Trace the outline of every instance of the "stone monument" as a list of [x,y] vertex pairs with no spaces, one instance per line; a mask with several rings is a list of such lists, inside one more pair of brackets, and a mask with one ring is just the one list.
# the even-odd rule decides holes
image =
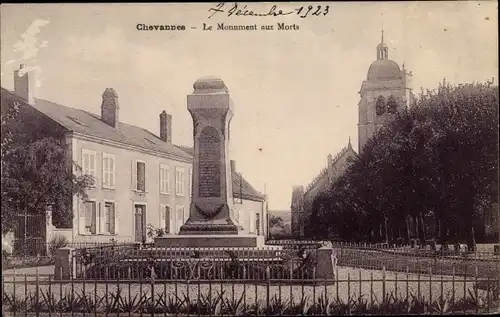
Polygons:
[[187,96],[187,107],[193,119],[194,154],[192,188],[192,198],[189,218],[181,228],[178,236],[171,236],[155,239],[155,244],[159,246],[194,247],[257,247],[257,237],[252,235],[242,235],[238,222],[234,216],[232,182],[232,176],[229,155],[230,123],[233,116],[233,105],[227,88],[223,81],[217,78],[208,77],[197,80],[193,86],[194,92]]

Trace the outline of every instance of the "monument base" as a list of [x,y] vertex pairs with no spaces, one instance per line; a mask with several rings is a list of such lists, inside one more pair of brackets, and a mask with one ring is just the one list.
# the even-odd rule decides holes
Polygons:
[[200,223],[202,224],[192,223],[187,223],[182,225],[180,229],[179,235],[238,235],[239,229],[237,225],[233,224],[208,224]]
[[220,247],[257,247],[257,236],[248,235],[241,235],[229,236],[221,234],[211,234],[199,235],[201,234],[190,235],[184,234],[186,235],[175,235],[155,238],[154,243],[155,247],[172,248],[177,248],[181,247],[190,248],[194,248],[199,247],[203,248]]

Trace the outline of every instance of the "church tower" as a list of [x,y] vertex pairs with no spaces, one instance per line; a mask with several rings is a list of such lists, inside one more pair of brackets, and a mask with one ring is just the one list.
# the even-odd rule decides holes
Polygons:
[[358,153],[361,153],[365,144],[397,111],[401,111],[409,107],[413,99],[411,84],[412,71],[407,72],[404,65],[401,70],[397,63],[389,59],[389,48],[384,41],[384,35],[382,29],[381,43],[376,46],[376,59],[370,66],[368,71],[367,78],[362,84],[360,91],[358,130]]

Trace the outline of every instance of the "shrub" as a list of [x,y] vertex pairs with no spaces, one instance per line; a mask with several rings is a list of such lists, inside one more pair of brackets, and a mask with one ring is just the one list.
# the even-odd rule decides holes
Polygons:
[[432,314],[437,315],[463,313],[485,313],[494,309],[498,305],[498,301],[494,302],[492,298],[479,297],[471,295],[466,298],[455,300],[449,296],[436,298],[432,301],[412,294],[409,298],[399,297],[391,293],[387,294],[383,302],[376,298],[373,302],[355,294],[344,300],[338,298],[334,299],[324,296],[317,297],[313,303],[307,296],[302,298],[298,303],[291,300],[283,300],[276,295],[270,298],[269,303],[261,299],[254,303],[246,303],[243,294],[239,297],[230,296],[224,296],[224,292],[213,295],[211,293],[193,298],[184,293],[179,296],[166,293],[159,294],[154,297],[147,293],[125,295],[119,287],[116,292],[108,293],[103,298],[91,293],[66,293],[60,297],[49,292],[42,292],[41,297],[29,292],[23,299],[4,293],[3,304],[6,312],[41,312],[62,313],[67,312],[104,313],[153,313],[207,315],[228,315],[232,316],[241,315],[251,316],[292,315],[399,315]]
[[52,238],[49,243],[49,254],[50,256],[54,256],[57,250],[57,249],[61,248],[66,247],[69,245],[69,242],[65,236],[57,235],[53,237]]

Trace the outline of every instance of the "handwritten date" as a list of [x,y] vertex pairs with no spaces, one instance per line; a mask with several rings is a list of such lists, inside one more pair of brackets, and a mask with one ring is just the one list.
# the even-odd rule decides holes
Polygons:
[[213,7],[208,10],[210,14],[208,18],[212,18],[215,14],[224,13],[229,17],[233,16],[253,16],[260,17],[269,16],[273,17],[290,15],[295,14],[301,18],[305,18],[309,16],[325,16],[330,13],[330,8],[328,5],[324,6],[320,5],[313,6],[313,5],[306,6],[302,6],[293,10],[289,11],[284,11],[276,6],[278,5],[273,5],[268,11],[262,12],[256,12],[249,9],[247,5],[240,6],[238,3],[234,3],[226,12],[226,3],[220,3],[214,7]]

